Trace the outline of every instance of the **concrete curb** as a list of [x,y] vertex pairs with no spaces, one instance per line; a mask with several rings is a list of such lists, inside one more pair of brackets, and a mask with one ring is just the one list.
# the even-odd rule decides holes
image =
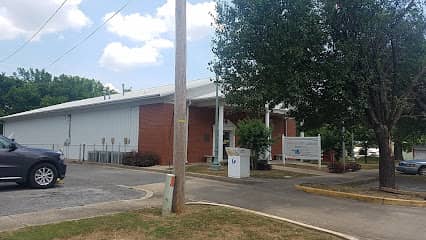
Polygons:
[[221,181],[230,183],[245,184],[249,184],[262,183],[266,182],[266,181],[262,179],[246,178],[241,178],[241,179],[225,177],[221,176],[217,176],[213,175],[196,173],[186,172],[186,175],[191,177],[195,177],[213,180]]
[[245,212],[277,220],[282,221],[283,221],[303,227],[325,233],[348,240],[359,240],[358,238],[345,234],[330,230],[324,228],[318,227],[300,222],[289,219],[276,216],[265,213],[252,210],[234,206],[225,204],[223,204],[208,202],[198,201],[200,202],[188,202],[185,204],[190,205],[201,205],[216,206],[228,208]]
[[12,231],[27,227],[58,223],[66,221],[70,221],[110,215],[131,210],[140,209],[147,207],[156,207],[161,206],[161,200],[155,199],[150,199],[154,196],[154,192],[140,188],[136,190],[145,191],[146,195],[139,199],[123,200],[91,204],[81,206],[69,207],[58,209],[53,209],[37,212],[26,213],[6,216],[0,216],[0,232]]
[[372,203],[387,205],[409,206],[416,207],[426,207],[426,201],[416,200],[397,199],[393,198],[382,197],[370,196],[361,194],[342,192],[336,191],[317,188],[304,186],[300,185],[295,185],[296,189],[309,193],[338,198],[344,198],[362,201]]

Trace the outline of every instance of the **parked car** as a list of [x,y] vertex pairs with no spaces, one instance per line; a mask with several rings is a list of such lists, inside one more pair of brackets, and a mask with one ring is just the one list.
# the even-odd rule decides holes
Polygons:
[[426,160],[409,160],[407,161],[401,161],[397,167],[396,169],[401,172],[405,173],[412,174],[426,175]]
[[54,186],[58,179],[64,179],[66,172],[66,166],[64,162],[64,155],[60,152],[55,152],[50,150],[30,148],[17,144],[15,141],[0,135],[0,181],[16,182],[21,185],[28,185],[34,188],[49,188]]

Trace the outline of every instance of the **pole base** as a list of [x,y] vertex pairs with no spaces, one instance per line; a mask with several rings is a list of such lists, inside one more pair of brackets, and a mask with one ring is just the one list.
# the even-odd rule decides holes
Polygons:
[[217,171],[222,170],[222,166],[218,163],[213,162],[210,166],[209,169],[210,170],[212,170]]

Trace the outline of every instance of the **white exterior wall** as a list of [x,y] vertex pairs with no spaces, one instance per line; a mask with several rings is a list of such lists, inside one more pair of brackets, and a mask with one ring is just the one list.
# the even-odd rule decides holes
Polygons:
[[417,160],[425,160],[426,158],[426,150],[416,150],[415,148],[414,153],[414,159]]
[[[105,138],[105,142],[108,146],[108,150],[111,150],[111,138],[115,138],[114,150],[118,151],[118,145],[123,152],[124,137],[130,139],[130,144],[126,146],[126,151],[137,150],[139,129],[139,106],[131,106],[115,105],[100,109],[95,109],[77,110],[59,115],[54,116],[50,115],[44,116],[36,119],[14,120],[8,120],[5,124],[5,137],[13,133],[17,142],[33,147],[52,148],[54,143],[57,149],[61,148],[70,159],[79,159],[81,150],[80,145],[86,144],[85,159],[87,159],[87,152],[94,149],[98,150],[102,150],[102,138]],[[68,132],[69,126],[67,114],[71,114],[71,140],[69,148],[64,147],[64,143],[68,138]]]
[[67,137],[67,122],[66,115],[59,115],[46,118],[36,118],[30,119],[9,121],[4,124],[4,136],[14,138],[17,142],[24,145],[28,145],[32,147],[48,148],[51,149],[53,144],[58,144],[63,145]]

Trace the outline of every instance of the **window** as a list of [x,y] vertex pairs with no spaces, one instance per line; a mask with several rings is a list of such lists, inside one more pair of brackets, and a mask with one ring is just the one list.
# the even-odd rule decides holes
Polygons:
[[0,151],[1,149],[5,149],[9,148],[10,142],[9,140],[5,138],[0,136]]

